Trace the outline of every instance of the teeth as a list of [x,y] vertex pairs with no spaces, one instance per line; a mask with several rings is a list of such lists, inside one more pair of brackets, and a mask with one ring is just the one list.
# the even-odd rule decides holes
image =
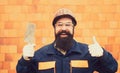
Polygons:
[[66,33],[61,33],[64,34]]
[[65,34],[60,34],[63,35],[67,35]]

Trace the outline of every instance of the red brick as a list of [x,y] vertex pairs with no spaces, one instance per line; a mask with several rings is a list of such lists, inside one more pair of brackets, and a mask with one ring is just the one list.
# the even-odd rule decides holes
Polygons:
[[118,24],[119,25],[117,21],[110,21],[109,23],[109,27],[112,28],[118,28]]
[[114,13],[114,20],[119,21],[120,21],[120,17],[119,19],[120,15],[120,13],[116,13],[115,15]]
[[0,69],[3,69],[3,62],[0,62]]
[[0,51],[2,53],[17,53],[17,46],[15,45],[7,46],[9,45],[2,45]]
[[5,13],[5,9],[3,5],[0,5],[0,11],[1,15],[3,13]]
[[13,29],[13,25],[12,22],[8,21],[6,21],[4,25],[4,29]]
[[119,4],[119,0],[104,0],[104,4],[107,5],[115,5]]
[[[19,5],[9,5],[5,6],[5,13],[11,14],[12,12],[12,14],[17,13],[21,13],[21,6]],[[15,1],[10,1],[13,2]]]
[[[46,15],[50,16],[48,14],[44,14],[36,13],[32,13],[27,15],[27,20],[30,21],[36,21],[40,20],[44,21],[49,20],[49,17],[46,18]],[[31,19],[31,17],[32,17],[32,18]]]
[[[5,54],[2,54],[0,53],[0,62],[5,61]],[[0,49],[0,52],[2,51],[1,47]]]
[[11,5],[22,5],[23,4],[25,0],[24,1],[18,0],[14,0],[12,1],[8,0],[8,4]]
[[14,70],[16,68],[17,62],[18,61],[13,61],[11,62],[10,63],[10,68],[8,68]]
[[29,13],[29,7],[31,6],[26,5],[22,5],[21,8],[21,13]]
[[1,38],[2,40],[1,39],[2,45],[18,45],[19,41],[18,42],[18,38],[12,37],[7,37],[5,38]]
[[7,15],[9,16],[9,21],[25,21],[26,19],[26,15],[22,13],[15,13]]
[[8,54],[9,53],[5,54],[5,60],[8,61],[17,61],[21,58],[21,54],[16,53]]
[[115,38],[115,43],[120,44],[120,37],[116,37],[118,38]]
[[7,5],[8,4],[8,0],[0,0],[0,5]]
[[3,45],[4,43],[3,37],[2,39],[0,36],[0,44]]
[[116,8],[117,10],[116,5],[112,4],[114,5],[109,5],[105,4],[107,5],[103,5],[99,6],[101,7],[101,12],[108,13],[112,13],[116,12]]
[[8,70],[6,69],[0,69],[0,73],[8,73]]
[[0,20],[3,21],[8,21],[8,18],[9,14],[0,14]]
[[119,13],[120,13],[120,5],[117,5],[117,9],[116,12]]
[[10,69],[9,68],[8,73],[17,73],[15,69]]
[[2,67],[3,65],[3,69],[9,69],[10,67],[10,62],[5,61],[5,63],[4,61]]
[[3,35],[1,36],[6,37],[17,37],[17,33],[16,29],[7,29],[3,31]]

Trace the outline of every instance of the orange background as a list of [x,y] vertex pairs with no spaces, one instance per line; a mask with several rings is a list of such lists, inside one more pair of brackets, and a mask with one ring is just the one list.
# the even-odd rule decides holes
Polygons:
[[36,50],[44,45],[45,45],[52,42],[54,39],[54,31],[52,25],[52,20],[54,16],[54,13],[60,8],[67,8],[73,11],[74,15],[75,15],[78,22],[78,24],[75,29],[75,36],[74,36],[76,40],[83,43],[92,44],[92,36],[96,36],[97,41],[99,42],[101,46],[102,46],[112,54],[118,62],[119,64],[119,68],[117,73],[120,73],[120,0],[0,0],[0,73],[16,73],[16,65],[19,58],[21,57],[22,53],[22,49],[25,44],[26,44],[24,41],[24,34],[26,29],[26,25],[30,22],[35,24],[36,26],[36,32],[35,36],[36,40]]

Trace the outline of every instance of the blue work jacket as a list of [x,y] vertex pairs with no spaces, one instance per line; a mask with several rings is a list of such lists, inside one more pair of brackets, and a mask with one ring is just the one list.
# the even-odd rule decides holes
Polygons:
[[31,60],[27,61],[23,59],[23,57],[19,60],[16,68],[17,72],[18,73],[93,73],[94,71],[98,71],[100,73],[115,73],[117,70],[118,65],[116,61],[112,56],[110,53],[105,50],[104,49],[104,53],[102,57],[92,57],[89,52],[88,50],[88,46],[87,44],[79,43],[74,40],[73,42],[74,44],[66,54],[64,55],[60,52],[54,47],[54,43],[48,45],[43,47],[36,51],[34,56]]

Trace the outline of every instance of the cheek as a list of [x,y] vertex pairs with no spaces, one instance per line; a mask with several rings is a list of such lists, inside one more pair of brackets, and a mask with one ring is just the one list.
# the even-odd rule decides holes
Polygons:
[[73,29],[69,29],[69,31],[72,35],[74,33],[74,29],[72,28]]
[[57,33],[63,30],[60,28],[55,28],[55,33]]
[[73,34],[73,30],[71,30],[70,33]]
[[55,30],[55,34],[56,34],[61,30],[58,28],[53,29]]

